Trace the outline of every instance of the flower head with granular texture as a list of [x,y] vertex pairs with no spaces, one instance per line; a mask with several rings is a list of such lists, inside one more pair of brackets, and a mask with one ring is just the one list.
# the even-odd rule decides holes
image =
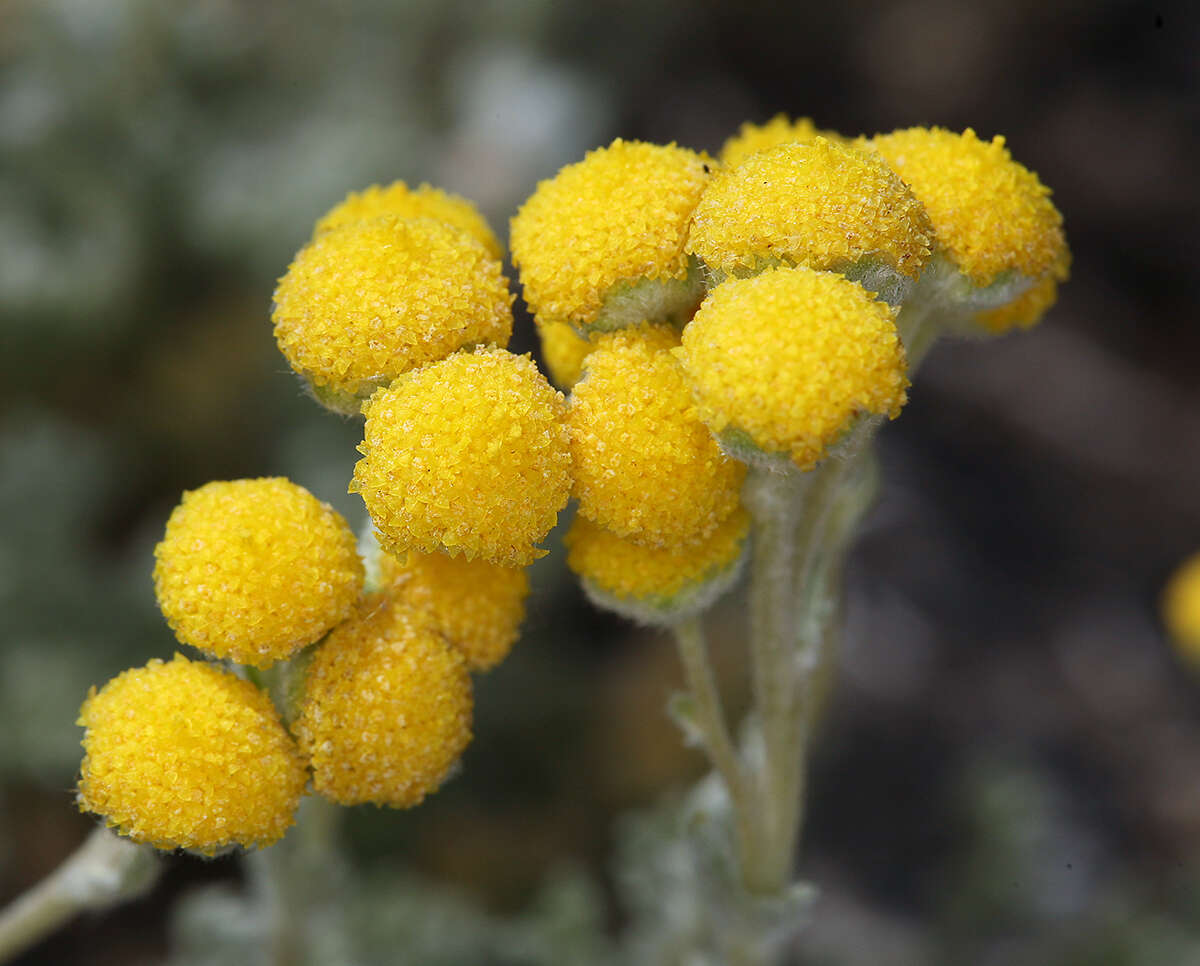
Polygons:
[[385,215],[394,215],[404,218],[427,217],[464,231],[481,243],[493,258],[502,259],[503,248],[483,216],[470,201],[424,183],[412,190],[401,180],[384,187],[373,185],[360,192],[351,192],[346,198],[317,221],[313,238],[350,222],[365,220]]
[[737,134],[727,139],[720,152],[719,159],[724,167],[735,167],[751,155],[783,144],[796,142],[809,143],[819,136],[835,142],[843,142],[843,138],[835,132],[817,128],[811,118],[803,117],[793,121],[785,114],[779,114],[762,125],[746,122],[742,124]]
[[525,611],[524,603],[529,591],[529,579],[524,569],[503,567],[482,559],[469,560],[440,553],[428,554],[411,551],[401,559],[386,553],[380,553],[380,585],[398,601],[427,617],[432,625],[464,655],[472,671],[490,670],[508,655],[517,639]]
[[1163,596],[1163,615],[1167,631],[1179,652],[1190,661],[1200,664],[1200,554],[1196,554],[1182,564],[1175,572],[1169,581]]
[[351,221],[320,234],[298,253],[276,288],[273,318],[276,341],[293,369],[308,381],[319,401],[340,412],[357,413],[362,399],[410,369],[436,361],[467,345],[481,344],[506,345],[512,331],[511,295],[499,261],[478,241],[455,228],[429,218],[406,219],[389,215],[367,220]]
[[303,752],[310,760],[315,791],[344,805],[371,803],[396,807],[413,807],[439,787],[470,741],[473,702],[470,678],[464,657],[416,613],[382,593],[367,598],[356,616],[338,627],[314,654],[308,669],[299,715],[292,726]]
[[511,250],[514,264],[518,267],[525,297],[539,324],[568,321],[579,331],[610,330],[646,320],[685,322],[702,296],[701,279],[683,250],[689,219],[716,162],[685,148],[617,140],[608,147],[589,152],[583,161],[565,167],[552,179],[542,182],[511,221]]
[[675,330],[669,327],[641,328],[603,336],[585,362],[585,377],[575,386],[567,406],[575,480],[574,493],[580,503],[579,514],[624,538],[652,547],[673,547],[705,539],[738,507],[745,466],[725,455],[698,415],[689,386],[670,350],[679,343]]
[[154,583],[159,606],[179,640],[212,655],[261,668],[288,657],[321,637],[328,629],[348,616],[360,594],[364,573],[353,534],[342,517],[303,488],[281,477],[210,483],[186,494],[169,518],[163,540],[155,548]]
[[569,389],[581,378],[584,360],[594,347],[594,342],[577,334],[572,326],[564,322],[550,322],[537,327],[544,362],[554,384],[565,391]]
[[670,623],[703,611],[735,583],[748,546],[749,516],[740,506],[707,539],[685,547],[651,548],[624,539],[578,515],[566,537],[569,567],[578,575],[589,598],[599,606],[637,621],[650,624]]
[[810,469],[849,428],[856,417],[865,414],[896,416],[907,398],[906,358],[894,324],[894,311],[855,283],[835,274],[800,268],[777,268],[748,279],[727,281],[713,289],[683,334],[681,349],[675,350],[692,385],[702,417],[719,439],[740,442],[744,436],[764,454],[785,454],[802,470]]
[[[686,248],[719,277],[747,277],[775,264],[841,271],[861,279],[874,290],[915,280],[929,256],[934,233],[919,201],[877,155],[819,137],[807,143],[790,142],[752,155],[736,167],[717,173],[696,207]],[[868,283],[883,272],[876,286]]]
[[98,814],[123,835],[162,849],[184,848],[208,854],[233,845],[268,846],[282,837],[291,825],[308,777],[304,764],[269,698],[252,684],[210,664],[177,656],[169,662],[153,659],[143,668],[126,670],[98,691],[93,687],[81,709],[78,723],[86,728],[78,798],[80,809]]
[[923,203],[935,230],[939,244],[964,275],[979,287],[991,285],[1002,273],[1015,272],[1035,281],[1065,265],[1066,244],[1060,214],[1050,199],[1050,193],[1037,176],[1013,160],[1001,136],[982,142],[970,128],[960,135],[938,127],[901,130],[873,138],[870,143]]
[[534,546],[552,529],[570,491],[570,456],[562,395],[549,385],[529,356],[517,356],[500,349],[484,349],[471,353],[460,353],[411,373],[375,394],[364,408],[366,427],[350,491],[361,494],[385,550],[399,554],[411,549],[483,558],[505,566],[523,566],[546,553]]

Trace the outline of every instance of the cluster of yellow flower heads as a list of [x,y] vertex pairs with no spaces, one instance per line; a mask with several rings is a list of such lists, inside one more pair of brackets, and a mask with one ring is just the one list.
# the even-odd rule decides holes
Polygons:
[[414,806],[443,782],[472,737],[471,673],[502,661],[517,638],[530,586],[525,572],[572,494],[579,508],[566,540],[568,561],[593,599],[637,619],[667,623],[703,609],[732,584],[748,551],[749,519],[740,499],[748,463],[791,474],[814,468],[856,425],[897,415],[906,398],[909,365],[896,322],[930,271],[952,272],[959,288],[1002,293],[964,309],[969,325],[995,332],[1034,323],[1052,302],[1070,264],[1059,215],[1036,176],[1011,160],[1002,140],[921,128],[855,141],[782,116],[762,126],[745,125],[715,158],[683,148],[617,140],[541,183],[511,221],[512,257],[558,391],[527,357],[508,352],[513,301],[497,238],[471,203],[426,185],[374,187],[350,195],[320,220],[276,287],[272,319],[280,350],[322,404],[364,418],[362,444],[349,489],[362,497],[374,530],[358,549],[346,521],[295,484],[279,478],[213,483],[185,495],[156,551],[155,588],[163,614],[181,641],[215,658],[259,669],[251,674],[181,657],[125,672],[86,699],[79,804],[136,840],[211,853],[232,845],[266,846],[284,834],[306,787],[341,803]]

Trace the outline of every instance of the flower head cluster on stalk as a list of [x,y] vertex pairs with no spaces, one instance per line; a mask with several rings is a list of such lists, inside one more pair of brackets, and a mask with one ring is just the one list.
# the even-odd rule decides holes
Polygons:
[[282,478],[216,482],[184,495],[156,552],[155,587],[163,614],[181,642],[226,665],[178,657],[124,673],[86,700],[79,804],[137,841],[210,853],[233,845],[266,846],[285,833],[305,788],[338,802],[414,806],[443,782],[471,739],[471,673],[496,666],[517,639],[529,586],[525,573],[570,497],[579,503],[566,557],[594,601],[641,621],[670,624],[704,609],[733,584],[750,547],[743,487],[749,471],[802,474],[838,453],[843,440],[900,413],[912,369],[935,336],[945,332],[994,333],[1031,324],[1050,306],[1070,264],[1059,217],[1037,177],[1012,160],[1002,140],[921,128],[857,141],[781,116],[762,126],[745,125],[716,158],[683,148],[617,140],[541,183],[511,221],[512,256],[556,390],[527,356],[511,354],[512,300],[497,238],[470,202],[428,186],[368,187],[323,215],[275,288],[272,318],[279,349],[316,399],[331,410],[363,416],[363,440],[349,488],[362,498],[373,528],[358,545],[344,520],[300,487]]

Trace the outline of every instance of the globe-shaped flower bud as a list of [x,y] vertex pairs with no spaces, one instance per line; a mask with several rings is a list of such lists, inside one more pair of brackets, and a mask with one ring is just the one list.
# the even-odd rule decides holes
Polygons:
[[692,545],[652,548],[626,540],[577,515],[566,537],[569,567],[578,575],[587,596],[595,605],[644,624],[670,624],[702,612],[736,583],[748,548],[749,515],[739,507],[709,537]]
[[1200,663],[1200,553],[1183,562],[1172,576],[1168,583],[1163,596],[1163,616],[1168,634],[1178,650],[1185,658],[1194,663]]
[[763,124],[743,123],[735,135],[726,140],[719,154],[719,159],[723,167],[730,168],[739,164],[751,155],[783,144],[796,142],[807,143],[819,136],[835,142],[845,141],[840,135],[833,131],[817,128],[812,119],[805,117],[792,120],[785,114],[779,114]]
[[801,470],[811,469],[860,417],[868,414],[895,417],[906,400],[906,358],[894,324],[894,310],[840,275],[803,268],[776,268],[749,279],[731,279],[713,289],[683,334],[682,345],[676,352],[692,386],[703,419],[727,449],[741,457],[770,465],[782,454]]
[[[983,142],[970,128],[961,134],[935,127],[902,130],[875,137],[869,142],[924,205],[935,230],[940,250],[975,289],[998,288],[990,308],[1006,304],[1049,276],[1060,282],[1066,279],[1070,263],[1060,214],[1050,198],[1050,190],[1031,172],[1012,159],[1002,136]],[[1057,286],[1046,286],[1014,315],[983,325],[997,330],[1030,323],[1038,307]]]
[[903,300],[929,257],[934,233],[919,201],[877,155],[820,137],[806,143],[792,142],[754,154],[735,167],[721,171],[713,179],[696,208],[686,250],[699,257],[717,279],[750,276],[770,267],[784,265],[836,271],[849,276],[894,305]]
[[357,615],[338,627],[316,651],[309,665],[300,710],[292,727],[303,753],[311,760],[314,790],[333,801],[347,805],[367,803],[407,808],[418,804],[441,785],[471,739],[473,696],[465,658],[417,614],[382,593],[365,599]]
[[561,389],[568,390],[581,378],[584,360],[594,347],[594,342],[578,335],[572,326],[564,322],[550,322],[537,327],[544,362],[553,383]]
[[367,220],[385,215],[393,215],[405,218],[427,217],[461,230],[479,241],[493,258],[498,260],[503,257],[503,248],[485,219],[475,206],[468,200],[424,183],[412,190],[401,180],[384,187],[373,185],[360,192],[351,192],[347,197],[318,220],[314,229],[314,237],[351,222]]
[[411,551],[402,558],[380,552],[380,587],[401,603],[426,617],[432,626],[460,651],[473,671],[489,671],[509,654],[518,637],[529,589],[529,579],[524,569],[504,567],[483,559],[470,560],[441,553],[427,554]]
[[385,550],[398,554],[414,549],[427,553],[442,551],[513,567],[526,565],[546,552],[535,547],[552,528],[570,492],[570,456],[562,395],[549,385],[529,356],[517,356],[500,349],[484,349],[469,353],[460,353],[411,373],[375,394],[365,406],[366,426],[350,491],[361,494]]
[[211,655],[262,668],[292,656],[349,615],[359,595],[364,575],[352,532],[342,517],[303,488],[281,477],[210,483],[186,494],[169,518],[163,540],[155,548],[154,588],[162,613],[180,640]]
[[554,178],[542,182],[511,222],[511,249],[527,301],[538,323],[569,322],[581,333],[611,330],[647,320],[685,323],[702,296],[701,278],[682,248],[690,218],[715,162],[686,148],[617,140],[608,147],[589,152],[583,161],[564,167]]
[[688,383],[670,350],[679,343],[677,333],[671,327],[639,328],[603,336],[585,362],[584,378],[575,386],[568,404],[567,424],[570,430],[576,495],[580,515],[626,539],[652,547],[680,546],[707,538],[738,506],[746,466],[724,454],[697,412]]
[[276,342],[293,369],[307,381],[320,403],[345,414],[358,413],[362,400],[403,373],[442,358],[463,347],[478,344],[506,345],[512,330],[511,295],[499,261],[478,241],[460,230],[430,218],[407,219],[388,215],[372,219],[349,221],[320,234],[298,253],[275,289],[273,317]]
[[153,659],[143,668],[127,670],[96,691],[93,687],[81,709],[78,723],[86,729],[78,793],[79,809],[100,815],[121,834],[162,849],[184,848],[209,855],[231,846],[262,847],[278,841],[291,825],[307,780],[305,765],[269,698],[252,684],[210,664],[177,656],[170,662]]

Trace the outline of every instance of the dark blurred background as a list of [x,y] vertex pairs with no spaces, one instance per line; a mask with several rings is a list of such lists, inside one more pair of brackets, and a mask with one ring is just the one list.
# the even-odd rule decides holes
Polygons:
[[[0,6],[0,904],[49,872],[93,827],[72,804],[80,734],[73,721],[88,687],[176,646],[152,601],[152,548],[181,491],[214,479],[287,474],[362,524],[362,503],[346,495],[359,430],[307,400],[274,347],[268,318],[272,286],[322,210],[369,182],[429,181],[478,201],[499,233],[538,180],[618,135],[716,150],[741,122],[788,111],[851,135],[926,123],[1006,135],[1014,155],[1054,189],[1074,255],[1073,279],[1040,329],[994,342],[941,345],[921,373],[903,417],[883,432],[884,493],[850,564],[847,637],[836,700],[816,753],[801,869],[822,888],[816,916],[795,952],[803,964],[1138,964],[1200,964],[1200,682],[1163,639],[1157,597],[1174,564],[1200,547],[1200,324],[1195,289],[1200,251],[1200,4],[1022,0],[799,3],[510,2],[6,0]],[[614,816],[682,788],[705,770],[662,711],[679,678],[669,641],[589,610],[555,554],[537,566],[526,636],[508,663],[480,682],[477,734],[461,777],[413,813],[354,810],[345,832],[364,867],[404,866],[504,914],[521,909],[545,878],[574,863],[607,882]],[[173,857],[154,896],[103,918],[85,919],[28,954],[21,963],[152,963],[166,954],[166,910],[192,884],[238,879],[237,863]],[[715,619],[714,644],[731,706],[744,707],[746,688],[734,601]],[[533,349],[532,325],[520,316],[514,348]]]

